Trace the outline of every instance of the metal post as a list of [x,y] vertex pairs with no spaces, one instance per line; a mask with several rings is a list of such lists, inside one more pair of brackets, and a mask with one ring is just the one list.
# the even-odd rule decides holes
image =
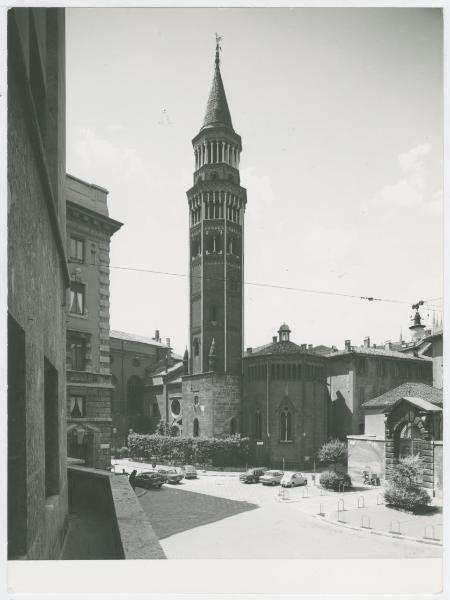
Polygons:
[[377,497],[377,505],[382,505],[384,503],[384,499],[382,495],[383,494],[378,494]]
[[[401,535],[400,524],[401,523],[397,520],[391,520],[390,525],[389,533],[395,534],[397,535]],[[396,529],[393,528],[393,524],[396,523],[397,525]]]
[[364,496],[360,496],[359,498],[358,496],[357,507],[358,508],[365,508],[365,501]]
[[[435,535],[435,530],[434,526],[429,524],[425,526],[424,531],[423,539],[437,540],[435,539],[437,539]],[[427,532],[430,527],[432,531],[432,536],[427,535]]]
[[[370,529],[371,529],[371,526],[370,517],[365,515],[362,515],[361,518],[361,528]],[[367,520],[367,525],[365,525],[365,520]]]
[[325,516],[325,513],[323,511],[323,504],[320,504],[319,507],[319,516]]

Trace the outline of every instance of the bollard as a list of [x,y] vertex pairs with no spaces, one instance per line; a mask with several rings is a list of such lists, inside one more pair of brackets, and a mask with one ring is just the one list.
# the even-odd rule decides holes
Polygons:
[[382,494],[378,494],[377,497],[377,505],[382,505],[384,503],[384,499]]
[[[344,515],[345,507],[344,501],[343,499],[339,499],[338,502],[338,522],[345,522],[345,513]],[[341,516],[341,512],[342,514],[342,519]]]
[[[429,524],[430,525],[426,525],[424,531],[423,539],[435,540],[438,539],[435,535],[435,530],[434,526]],[[427,535],[427,532],[430,527],[432,531],[432,536]]]
[[319,507],[319,516],[325,516],[325,514],[323,510],[323,504],[320,504]]
[[[370,529],[371,529],[371,524],[370,517],[366,515],[362,515],[361,518],[361,528]],[[365,525],[365,520],[367,520],[367,525]]]
[[365,508],[365,500],[363,496],[359,496],[361,497],[358,497],[357,506],[357,508]]
[[[402,535],[401,533],[400,526],[400,522],[397,520],[391,520],[390,525],[389,533],[395,534],[398,535]],[[393,528],[393,524],[396,523],[397,525],[396,529]]]
[[308,487],[304,486],[302,490],[302,498],[309,498],[309,491]]

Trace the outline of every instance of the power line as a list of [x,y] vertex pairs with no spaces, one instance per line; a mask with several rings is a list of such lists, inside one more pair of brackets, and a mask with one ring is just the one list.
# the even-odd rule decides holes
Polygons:
[[[392,299],[382,298],[345,293],[341,292],[303,288],[258,282],[244,281],[244,285],[277,289],[330,296],[344,297],[369,301],[370,302],[385,302],[390,303],[412,305],[411,301]],[[176,277],[189,278],[189,274],[162,271],[158,270],[110,265],[111,269],[154,274]],[[224,278],[205,277],[192,275],[193,278],[214,281],[225,282]],[[441,309],[441,307],[433,306],[426,301],[427,307]]]

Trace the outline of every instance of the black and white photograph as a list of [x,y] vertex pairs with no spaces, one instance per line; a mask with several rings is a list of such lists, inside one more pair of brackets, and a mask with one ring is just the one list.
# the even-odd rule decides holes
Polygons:
[[[201,6],[31,6],[2,7],[8,46],[0,99],[4,108],[3,253],[5,395],[5,538],[9,593],[183,593],[294,594],[315,593],[441,593],[444,538],[444,105],[444,6]],[[392,571],[392,588],[386,583],[384,565]],[[331,589],[336,573],[347,581]],[[204,587],[216,572],[216,588]]]

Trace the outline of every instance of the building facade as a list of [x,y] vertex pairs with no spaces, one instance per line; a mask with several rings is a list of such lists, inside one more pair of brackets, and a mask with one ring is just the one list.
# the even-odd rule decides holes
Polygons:
[[255,464],[281,468],[312,468],[318,449],[328,440],[328,398],[326,384],[325,358],[315,353],[305,345],[298,345],[290,340],[290,328],[284,323],[270,344],[259,348],[248,348],[243,360],[244,368],[244,384],[243,401],[244,419],[243,430],[251,439],[253,455]]
[[66,180],[67,248],[70,282],[69,314],[67,328],[67,456],[84,460],[87,466],[103,469],[109,468],[111,463],[111,398],[113,389],[110,370],[109,319],[110,296],[109,253],[111,237],[123,225],[109,217],[107,202],[108,190],[67,175]]
[[130,429],[139,433],[152,433],[158,422],[164,417],[165,409],[160,410],[150,398],[150,392],[146,392],[146,385],[149,378],[155,370],[164,369],[172,357],[169,337],[163,342],[157,329],[154,338],[146,337],[119,331],[111,331],[110,340],[110,357],[113,389],[112,402],[112,418],[113,436],[112,443],[114,448],[119,448],[126,445],[127,435]]
[[362,434],[364,430],[364,411],[360,408],[366,401],[376,397],[390,390],[407,381],[414,382],[432,383],[432,369],[431,358],[419,355],[411,355],[392,350],[388,341],[384,349],[371,347],[370,338],[366,338],[363,346],[356,347],[351,345],[351,340],[346,340],[344,350],[333,349],[327,356],[327,383],[330,400],[330,436],[343,439],[350,434]]
[[364,403],[362,408],[365,416],[365,429],[363,435],[348,435],[348,469],[353,481],[360,480],[363,470],[369,469],[378,476],[381,482],[390,478],[393,470],[400,459],[411,456],[419,456],[421,461],[421,478],[418,483],[434,495],[442,496],[443,480],[442,460],[443,456],[442,434],[443,430],[443,397],[442,390],[422,383],[407,382],[383,394]]
[[203,125],[192,141],[195,159],[194,184],[187,194],[189,208],[190,264],[190,325],[189,374],[182,379],[184,423],[183,430],[185,435],[225,436],[229,431],[231,419],[240,421],[241,401],[243,330],[243,306],[244,218],[246,202],[246,190],[240,185],[239,164],[242,147],[241,139],[233,127],[220,71],[219,47],[217,43],[213,80]]
[[67,525],[68,505],[66,455],[66,385],[65,362],[66,301],[69,282],[65,248],[66,211],[64,194],[65,162],[65,17],[63,9],[27,8],[13,8],[8,11],[8,159],[7,172],[8,230],[8,532],[8,559],[59,559]]

